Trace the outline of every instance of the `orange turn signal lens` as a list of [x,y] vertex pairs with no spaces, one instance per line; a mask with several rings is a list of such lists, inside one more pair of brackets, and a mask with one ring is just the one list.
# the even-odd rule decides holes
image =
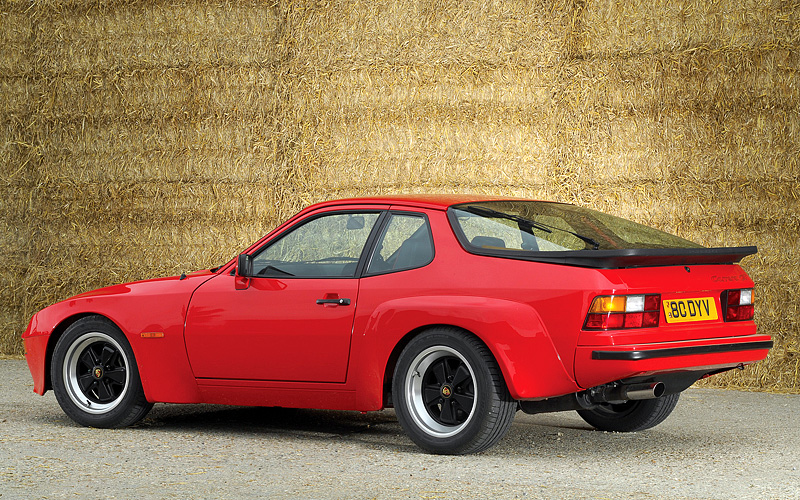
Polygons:
[[140,334],[141,338],[162,338],[164,337],[164,333],[162,332],[144,332]]
[[592,313],[625,312],[626,308],[626,296],[599,296],[594,299],[589,312]]

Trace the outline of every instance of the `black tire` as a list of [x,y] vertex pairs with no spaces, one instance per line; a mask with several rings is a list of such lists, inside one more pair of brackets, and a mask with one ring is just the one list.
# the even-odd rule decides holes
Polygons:
[[630,401],[618,404],[601,404],[597,408],[589,410],[577,410],[578,414],[588,423],[599,430],[621,432],[634,432],[649,429],[661,423],[669,416],[676,406],[679,398],[679,392],[653,399]]
[[499,368],[490,351],[479,339],[458,329],[441,327],[429,330],[414,338],[400,354],[393,377],[392,396],[398,420],[410,438],[423,449],[436,454],[462,454],[480,452],[492,446],[507,433],[516,411],[517,402],[511,397]]
[[128,341],[116,325],[102,317],[93,316],[80,319],[67,328],[56,344],[53,353],[51,372],[52,386],[58,402],[62,409],[68,416],[81,425],[102,428],[112,428],[132,425],[143,418],[153,406],[145,398],[133,352]]

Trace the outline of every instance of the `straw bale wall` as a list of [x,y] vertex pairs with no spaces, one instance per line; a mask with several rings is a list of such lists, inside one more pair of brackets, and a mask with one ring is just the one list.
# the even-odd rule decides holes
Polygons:
[[757,319],[761,331],[773,334],[777,345],[766,362],[715,379],[719,385],[800,392],[800,248],[800,1],[671,0],[565,1],[376,0],[331,2],[45,1],[0,1],[0,235],[0,353],[21,354],[19,337],[32,313],[50,303],[97,286],[218,265],[305,204],[335,197],[402,192],[470,192],[525,196],[577,203],[652,225],[707,245],[757,244],[760,252],[743,263],[757,283]]

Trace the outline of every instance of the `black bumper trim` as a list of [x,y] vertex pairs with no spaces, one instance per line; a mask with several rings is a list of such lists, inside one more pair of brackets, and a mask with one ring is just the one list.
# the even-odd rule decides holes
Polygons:
[[612,360],[633,361],[672,357],[731,352],[770,349],[773,347],[773,341],[765,341],[724,344],[720,344],[675,348],[656,349],[650,350],[618,351],[592,351],[592,359],[597,360]]

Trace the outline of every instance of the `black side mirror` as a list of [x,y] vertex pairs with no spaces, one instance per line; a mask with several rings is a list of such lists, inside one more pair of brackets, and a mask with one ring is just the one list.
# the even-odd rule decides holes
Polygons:
[[250,277],[252,274],[252,256],[245,254],[240,254],[238,257],[237,269],[236,274],[241,277]]

